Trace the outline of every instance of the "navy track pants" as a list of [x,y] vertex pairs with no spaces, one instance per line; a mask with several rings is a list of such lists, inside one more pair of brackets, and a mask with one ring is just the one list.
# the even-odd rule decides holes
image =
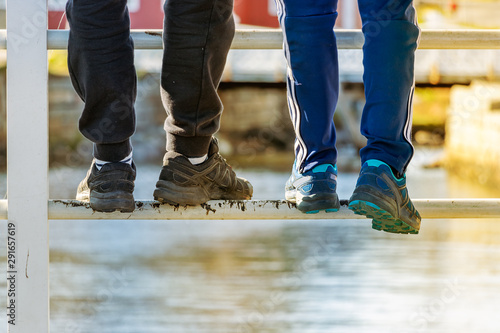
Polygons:
[[[416,22],[416,14],[411,0],[358,0],[365,40],[363,51],[364,81],[366,101],[361,121],[361,132],[367,139],[367,144],[360,152],[362,163],[369,159],[377,159],[385,162],[403,174],[413,155],[413,147],[411,142],[412,99],[414,91],[414,56],[420,32]],[[333,164],[337,163],[336,137],[333,117],[339,95],[339,74],[337,48],[335,34],[333,30],[337,16],[337,0],[316,0],[312,2],[301,0],[277,0],[278,14],[284,37],[284,48],[288,67],[287,84],[289,109],[296,135],[295,152],[297,170],[302,173],[310,170],[317,165],[328,163]]]

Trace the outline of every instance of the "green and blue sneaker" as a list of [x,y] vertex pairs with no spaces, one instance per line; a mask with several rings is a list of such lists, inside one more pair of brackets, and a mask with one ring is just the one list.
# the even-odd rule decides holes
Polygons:
[[362,167],[360,173],[355,189],[349,201],[349,207],[355,214],[362,215],[372,219],[372,227],[377,230],[381,230],[392,233],[413,234],[418,234],[421,222],[421,216],[415,208],[410,199],[406,185],[406,177],[396,178],[389,165],[378,160],[371,159],[365,162]]
[[337,180],[337,170],[336,166],[329,164],[318,165],[311,170],[302,174],[298,173],[294,164],[292,173],[285,187],[285,197],[287,201],[294,203],[300,211],[311,214],[316,213],[322,210],[329,212],[335,212],[339,210],[340,204],[338,196],[336,192]]

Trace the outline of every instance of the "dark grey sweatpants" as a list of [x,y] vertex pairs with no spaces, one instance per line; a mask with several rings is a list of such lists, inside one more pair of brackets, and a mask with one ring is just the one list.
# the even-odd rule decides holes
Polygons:
[[[222,106],[217,91],[228,52],[234,33],[234,22],[232,14],[233,0],[166,0],[164,7],[165,12],[164,31],[164,51],[161,80],[161,93],[167,116],[165,127],[167,134],[167,150],[173,150],[190,157],[201,156],[207,153],[212,135],[218,130]],[[66,11],[71,30],[68,47],[68,64],[71,78],[75,89],[85,104],[79,123],[80,132],[94,143],[94,156],[100,160],[119,161],[131,152],[130,138],[135,129],[135,116],[134,105],[136,94],[136,77],[134,64],[133,43],[130,37],[130,22],[125,0],[68,0]]]

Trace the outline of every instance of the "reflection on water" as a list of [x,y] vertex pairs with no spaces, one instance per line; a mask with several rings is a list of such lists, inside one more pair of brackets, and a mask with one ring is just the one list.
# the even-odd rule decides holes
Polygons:
[[[500,224],[495,220],[425,220],[420,235],[393,235],[372,230],[368,220],[324,221],[51,221],[51,332],[356,332],[500,332],[500,325],[496,319],[500,303]],[[409,171],[409,186],[413,198],[467,196],[470,185],[448,177],[443,170],[424,170],[416,163]],[[256,198],[281,198],[283,185],[288,175],[262,172],[241,172],[255,184]],[[139,167],[138,198],[148,198],[158,172],[156,167]],[[356,180],[356,174],[340,174],[339,193],[342,198],[348,198]],[[489,192],[477,192],[478,196],[495,196]],[[4,328],[6,321],[2,315],[0,327]],[[0,286],[5,292],[5,281],[0,281]],[[5,307],[5,299],[0,298],[0,306]],[[2,239],[2,257],[6,242]]]

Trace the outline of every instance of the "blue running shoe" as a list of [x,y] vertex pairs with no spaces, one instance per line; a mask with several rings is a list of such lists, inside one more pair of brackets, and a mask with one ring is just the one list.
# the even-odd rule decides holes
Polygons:
[[336,166],[329,164],[318,165],[311,170],[303,174],[298,173],[294,163],[292,174],[286,184],[285,191],[286,200],[295,204],[300,211],[311,214],[317,213],[321,210],[328,212],[335,212],[339,210],[340,206],[338,195],[336,194],[337,176],[337,170]]
[[404,175],[400,180],[395,177],[389,165],[381,161],[372,159],[365,162],[362,167],[360,173],[354,192],[349,201],[349,207],[355,214],[362,215],[373,219],[372,223],[372,227],[377,230],[381,230],[392,233],[413,234],[418,234],[421,222],[421,216],[411,202],[406,185],[406,178]]

